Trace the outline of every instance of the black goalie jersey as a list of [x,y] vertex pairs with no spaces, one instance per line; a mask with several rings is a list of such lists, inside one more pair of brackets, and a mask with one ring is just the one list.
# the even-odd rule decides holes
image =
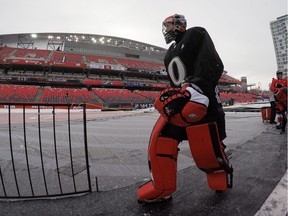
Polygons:
[[224,68],[223,64],[207,31],[201,27],[193,27],[182,33],[177,34],[175,42],[169,48],[164,59],[164,63],[167,71],[171,86],[174,87],[180,87],[183,82],[188,83],[192,83],[198,86],[209,99],[209,103],[207,115],[200,123],[213,121],[217,122],[221,139],[222,141],[226,136],[224,114],[219,96],[219,93],[217,85]]
[[178,33],[175,43],[171,45],[166,54],[164,62],[170,79],[171,86],[175,87],[180,85],[184,80],[189,83],[193,83],[200,87],[207,96],[211,96],[215,92],[215,88],[222,74],[223,70],[223,64],[220,58],[208,33],[204,28],[200,27],[194,27],[189,29],[183,33]]

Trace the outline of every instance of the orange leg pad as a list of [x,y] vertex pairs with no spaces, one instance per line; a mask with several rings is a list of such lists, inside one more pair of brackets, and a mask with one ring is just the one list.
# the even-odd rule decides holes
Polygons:
[[176,179],[177,165],[175,160],[170,158],[164,157],[158,157],[154,159],[151,156],[151,170],[153,178],[155,188],[158,190],[164,190],[162,189],[168,190],[172,190],[170,189],[176,188]]
[[153,200],[160,199],[166,197],[170,195],[174,192],[176,188],[172,188],[171,190],[157,190],[154,186],[153,182],[152,181],[148,181],[148,182],[141,186],[137,192],[138,200],[144,201],[145,200]]
[[176,189],[176,181],[177,163],[176,159],[178,154],[178,141],[170,138],[164,137],[160,137],[159,134],[165,122],[160,118],[153,129],[148,150],[149,161],[149,165],[152,179],[141,186],[139,188],[137,192],[138,200],[143,201],[149,201],[157,199],[160,199],[172,194]]
[[156,149],[157,147],[157,155],[166,155],[173,158],[177,158],[178,154],[178,143],[177,141],[170,138],[160,137],[158,137],[157,144]]
[[207,176],[208,186],[213,190],[224,190],[231,189],[232,187],[232,182],[231,182],[229,177],[225,171],[220,171],[222,172],[217,172],[209,174],[207,174]]
[[155,158],[151,157],[151,170],[152,180],[147,182],[138,189],[137,195],[139,200],[150,200],[159,199],[167,196],[172,194],[176,189],[176,179],[177,165],[175,159],[168,158],[166,157],[161,157],[161,156]]
[[149,181],[145,183],[145,184],[141,186],[137,192],[138,199],[143,200],[147,199],[148,200],[153,199],[157,199],[163,192],[163,190],[159,190],[155,189],[154,185],[152,181]]
[[[191,153],[193,157],[198,168],[203,169],[219,168],[221,166],[220,165],[216,157],[211,138],[211,136],[208,124],[200,124],[202,125],[198,125],[187,127],[186,129],[188,137]],[[215,138],[218,139],[218,137]]]
[[[213,190],[225,190],[232,187],[233,173],[233,169],[229,162],[229,161],[221,145],[221,142],[219,138],[218,131],[216,123],[209,123],[205,124],[190,126],[186,128],[189,143],[190,147],[191,153],[198,168],[204,171],[207,175],[207,179],[209,187]],[[217,157],[215,151],[219,151]]]

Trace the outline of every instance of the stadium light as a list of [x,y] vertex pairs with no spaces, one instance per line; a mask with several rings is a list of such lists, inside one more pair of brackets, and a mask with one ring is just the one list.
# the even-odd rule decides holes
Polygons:
[[106,38],[102,37],[98,40],[103,44],[104,44],[104,39]]
[[32,39],[33,38],[37,38],[37,34],[31,34]]

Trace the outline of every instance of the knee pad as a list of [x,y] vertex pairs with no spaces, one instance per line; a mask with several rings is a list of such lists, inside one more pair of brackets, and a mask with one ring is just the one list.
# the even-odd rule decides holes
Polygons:
[[161,116],[156,123],[153,129],[150,139],[148,153],[148,159],[149,167],[151,175],[151,180],[147,182],[140,186],[137,192],[138,201],[148,201],[161,199],[166,197],[172,194],[176,189],[177,155],[178,157],[178,141],[171,138],[163,137],[159,136],[161,131],[166,124],[166,120]]
[[213,190],[226,190],[232,188],[233,178],[233,169],[229,162],[229,160],[226,155],[219,137],[217,126],[215,122],[205,124],[190,126],[186,128],[187,135],[191,152],[192,155],[198,168],[205,172],[207,175],[208,186]]

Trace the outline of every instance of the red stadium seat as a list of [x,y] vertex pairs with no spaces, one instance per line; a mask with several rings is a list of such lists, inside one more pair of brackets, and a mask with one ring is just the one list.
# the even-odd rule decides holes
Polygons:
[[3,102],[34,102],[34,100],[39,88],[38,86],[34,86],[18,85],[10,85],[0,84],[0,101]]
[[79,63],[83,63],[83,60],[82,55],[78,54],[69,53],[65,52],[62,52],[54,51],[52,55],[52,56],[51,60],[57,62],[70,62]]
[[81,89],[61,88],[45,88],[41,98],[41,102],[50,103],[71,103],[69,104],[76,103],[84,103],[82,102],[93,104],[98,104],[102,102],[99,99],[86,89]]
[[38,59],[40,58],[45,59],[47,58],[50,52],[49,50],[45,50],[29,49],[16,49],[16,52],[14,54],[15,57],[20,58],[26,58],[30,59],[28,58]]

